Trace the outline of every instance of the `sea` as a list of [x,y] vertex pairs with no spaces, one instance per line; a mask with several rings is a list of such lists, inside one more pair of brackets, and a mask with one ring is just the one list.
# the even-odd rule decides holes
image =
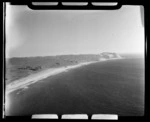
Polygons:
[[143,116],[145,108],[144,100],[145,92],[145,69],[144,58],[140,57],[129,57],[125,58],[116,60],[111,60],[100,62],[95,63],[69,70],[69,71],[65,72],[40,80],[40,81],[30,85],[25,88],[17,90],[11,93],[7,96],[6,101],[7,106],[5,109],[5,114],[8,116],[30,116],[34,114],[56,114],[60,115],[65,114],[89,114],[87,115],[96,114],[116,114],[119,116]]

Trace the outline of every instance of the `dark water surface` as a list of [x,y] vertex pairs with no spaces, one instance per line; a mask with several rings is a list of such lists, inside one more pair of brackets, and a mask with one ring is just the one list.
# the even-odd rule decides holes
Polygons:
[[41,81],[34,84],[30,85],[28,89],[13,92],[9,96],[10,102],[9,109],[6,114],[9,115],[17,115],[17,116],[21,115],[44,114],[65,114],[72,113],[81,114],[79,113],[94,114],[98,113],[101,114],[117,114],[123,116],[142,116],[144,113],[144,59],[140,58],[136,58],[132,59],[128,59],[112,60],[113,61],[100,62],[92,64],[75,69],[47,78]]

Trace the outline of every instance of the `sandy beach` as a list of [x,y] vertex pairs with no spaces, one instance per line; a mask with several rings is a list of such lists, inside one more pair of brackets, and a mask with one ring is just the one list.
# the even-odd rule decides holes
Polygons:
[[69,70],[80,67],[86,65],[88,65],[92,63],[101,62],[111,60],[115,60],[122,59],[124,58],[111,58],[113,59],[108,59],[97,61],[83,62],[75,65],[65,66],[57,68],[52,68],[38,72],[39,73],[29,75],[29,76],[16,80],[12,82],[7,85],[6,86],[6,95],[10,93],[19,89],[24,89],[28,88],[28,86],[32,84],[48,77],[59,74],[59,73],[66,72]]
[[6,86],[6,95],[10,93],[19,89],[26,88],[28,88],[28,86],[36,82],[51,76],[64,72],[68,72],[66,71],[79,67],[86,65],[90,65],[89,64],[97,62],[98,61],[91,61],[93,62],[88,62],[80,63],[76,65],[67,66],[63,67],[55,68],[51,68],[47,70],[42,71],[35,74],[30,75],[24,78],[22,78],[18,80],[12,82]]

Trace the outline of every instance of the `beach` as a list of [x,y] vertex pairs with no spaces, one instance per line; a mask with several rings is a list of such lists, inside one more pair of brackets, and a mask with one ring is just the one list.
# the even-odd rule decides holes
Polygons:
[[39,72],[35,74],[32,74],[24,78],[22,78],[18,80],[12,82],[7,85],[6,86],[6,95],[14,91],[19,89],[26,88],[30,85],[41,80],[51,76],[56,75],[63,72],[67,72],[69,70],[80,67],[85,65],[89,65],[89,64],[97,62],[98,61],[93,61],[91,62],[86,62],[80,63],[76,65],[67,66],[56,68],[52,68]]

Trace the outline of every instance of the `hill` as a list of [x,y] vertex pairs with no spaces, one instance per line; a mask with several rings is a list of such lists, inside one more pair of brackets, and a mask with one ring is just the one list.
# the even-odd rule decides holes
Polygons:
[[115,53],[103,52],[105,53],[95,54],[91,54],[73,55],[66,55],[50,56],[46,56],[28,57],[18,57],[10,58],[8,62],[6,62],[6,84],[7,84],[15,80],[19,79],[23,77],[25,77],[31,74],[39,72],[39,71],[51,68],[55,68],[65,66],[78,64],[83,62],[98,61],[107,60],[119,58],[122,57]]

